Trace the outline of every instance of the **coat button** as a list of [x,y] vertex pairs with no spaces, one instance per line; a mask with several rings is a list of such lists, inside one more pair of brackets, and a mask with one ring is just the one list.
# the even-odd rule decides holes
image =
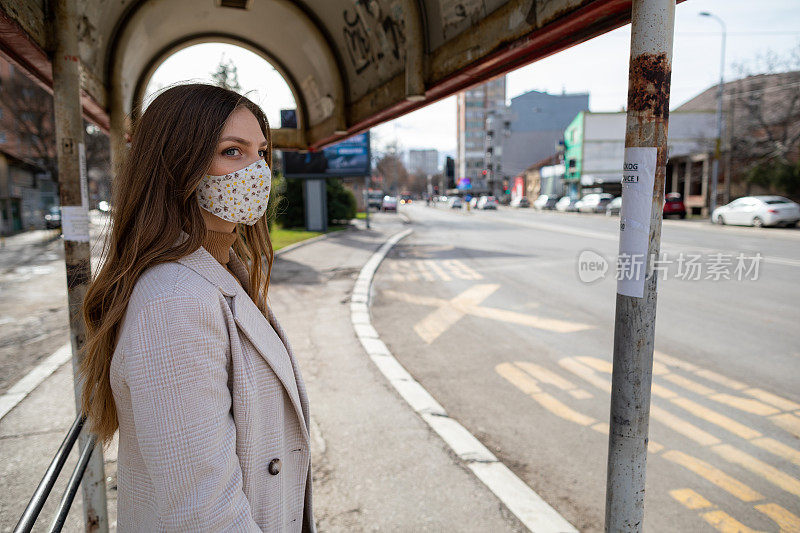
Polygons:
[[271,460],[268,466],[268,470],[270,474],[275,475],[279,473],[281,466],[281,460],[277,458]]

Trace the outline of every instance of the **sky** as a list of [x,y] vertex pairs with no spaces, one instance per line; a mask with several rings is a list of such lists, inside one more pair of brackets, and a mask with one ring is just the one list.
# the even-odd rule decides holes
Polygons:
[[[698,15],[702,11],[710,12],[722,19],[727,27],[725,80],[737,79],[742,65],[757,73],[764,55],[770,52],[785,56],[800,48],[800,0],[688,0],[677,5],[676,12],[671,91],[671,108],[676,107],[719,81],[721,26],[716,20]],[[630,24],[507,74],[507,100],[531,90],[553,93],[589,92],[591,111],[619,111],[627,101],[628,67],[630,48]],[[185,49],[169,58],[155,73],[148,88],[148,92],[164,85],[187,79],[208,79],[223,54],[238,65],[239,81],[245,91],[252,90],[250,96],[264,108],[273,127],[278,127],[278,109],[295,107],[291,92],[279,73],[252,52],[226,44],[204,44]],[[373,149],[380,152],[387,144],[396,143],[401,149],[420,148],[435,148],[444,154],[454,154],[456,144],[456,104],[453,96],[372,129]]]

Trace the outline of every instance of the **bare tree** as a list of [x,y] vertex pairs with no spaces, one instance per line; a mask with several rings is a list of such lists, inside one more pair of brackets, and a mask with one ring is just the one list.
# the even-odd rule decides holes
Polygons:
[[[43,90],[25,75],[12,70],[12,74],[4,80],[0,92],[0,104],[3,110],[0,126],[8,135],[7,141],[16,156],[50,172],[53,180],[57,182],[58,170],[56,156],[55,133],[53,119],[54,113],[52,96]],[[10,141],[16,140],[16,145]]]
[[728,120],[732,121],[730,147],[735,168],[743,169],[746,182],[771,191],[795,195],[800,194],[800,169],[797,164],[800,157],[800,45],[790,53],[784,56],[769,52],[753,63],[736,65],[740,80],[730,83],[726,91],[731,102]]
[[404,187],[408,183],[409,175],[403,163],[398,155],[393,153],[385,153],[377,162],[376,167],[377,173],[383,177],[383,186],[385,191],[393,193],[399,193]]

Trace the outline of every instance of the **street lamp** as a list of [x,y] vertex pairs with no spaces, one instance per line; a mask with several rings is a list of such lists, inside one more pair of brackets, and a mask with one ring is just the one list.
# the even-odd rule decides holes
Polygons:
[[[726,36],[726,27],[724,21],[719,17],[709,12],[704,11],[699,13],[700,16],[712,18],[718,22],[722,28],[721,58],[720,59],[720,78],[717,97],[717,106],[716,115],[717,135],[715,147],[714,158],[712,164],[712,177],[709,215],[711,216],[716,208],[718,178],[719,170],[719,163],[721,147],[722,125],[722,114],[724,79],[725,58]],[[726,178],[730,181],[730,175]]]

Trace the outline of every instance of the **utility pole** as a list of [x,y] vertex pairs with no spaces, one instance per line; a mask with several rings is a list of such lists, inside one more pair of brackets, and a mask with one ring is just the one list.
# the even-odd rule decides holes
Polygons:
[[[55,123],[59,177],[59,187],[65,255],[68,304],[76,408],[79,413],[83,386],[78,373],[82,349],[85,342],[86,329],[82,314],[83,301],[91,279],[88,182],[87,182],[84,135],[80,89],[77,0],[57,0],[53,3],[55,24],[55,48],[52,61],[53,73]],[[85,532],[108,532],[105,479],[102,443],[97,442],[82,480]],[[82,450],[91,436],[84,431],[79,442]]]
[[[724,84],[725,52],[726,46],[726,26],[723,20],[719,17],[709,12],[700,12],[698,15],[711,18],[719,22],[722,28],[722,34],[720,64],[720,78],[717,95],[716,122],[717,131],[714,155],[712,163],[712,170],[711,187],[709,203],[709,218],[716,208],[719,168],[719,164],[721,152],[722,132],[722,115]],[[730,182],[730,176],[727,176],[727,182]]]
[[643,528],[646,463],[648,438],[657,290],[657,276],[652,270],[652,262],[659,256],[667,158],[667,136],[674,22],[675,0],[634,0],[632,6],[631,47],[623,183],[623,201],[620,217],[620,236],[614,341],[605,520],[605,532],[640,532]]

